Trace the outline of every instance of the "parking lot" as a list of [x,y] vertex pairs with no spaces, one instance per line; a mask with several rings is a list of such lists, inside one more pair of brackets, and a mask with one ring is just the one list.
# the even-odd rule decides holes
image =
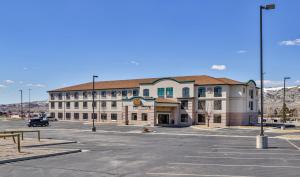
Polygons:
[[[255,149],[255,137],[259,131],[255,129],[246,129],[230,128],[214,130],[201,130],[190,128],[160,128],[162,127],[150,128],[155,132],[151,133],[141,133],[142,127],[127,126],[97,125],[97,133],[91,133],[91,124],[56,122],[49,127],[41,127],[43,137],[68,140],[76,140],[78,144],[58,145],[54,148],[79,148],[84,151],[79,153],[33,160],[0,165],[0,177],[57,177],[78,176],[82,177],[115,176],[134,176],[138,177],[147,176],[214,176],[218,177],[239,176],[287,177],[292,176],[298,177],[300,170],[300,160],[299,141],[291,141],[276,138],[277,134],[268,134],[270,137],[269,142],[270,148],[266,150],[259,150]],[[0,129],[11,128],[24,128],[24,121],[0,121]]]

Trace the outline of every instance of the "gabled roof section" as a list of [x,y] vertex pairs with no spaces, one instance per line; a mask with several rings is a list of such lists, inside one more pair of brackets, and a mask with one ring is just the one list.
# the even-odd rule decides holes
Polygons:
[[[121,89],[137,88],[142,84],[147,84],[152,83],[152,84],[162,79],[167,79],[165,78],[147,78],[143,79],[121,80],[109,81],[105,81],[95,82],[95,89],[98,90]],[[186,82],[194,82],[195,85],[235,85],[246,84],[241,82],[226,78],[216,78],[205,75],[198,75],[194,76],[186,76],[168,77],[168,79],[176,80],[176,81],[181,83]],[[92,82],[88,82],[90,83],[86,83],[67,87],[57,89],[49,91],[50,92],[71,91],[92,90]]]

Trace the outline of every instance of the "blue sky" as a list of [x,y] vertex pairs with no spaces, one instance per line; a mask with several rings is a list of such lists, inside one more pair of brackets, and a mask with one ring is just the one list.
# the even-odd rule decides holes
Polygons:
[[251,0],[247,1],[237,0],[108,0],[62,0],[34,1],[12,0],[0,2],[0,67],[0,104],[19,102],[19,89],[24,89],[24,99],[28,100],[28,88],[32,89],[32,100],[43,100],[47,98],[47,90],[90,81],[93,74],[100,75],[99,80],[124,79],[147,77],[158,77],[184,75],[200,75],[204,74],[216,77],[227,77],[245,82],[250,79],[259,80],[259,5],[272,2],[276,3],[276,10],[264,11],[264,37],[266,84],[270,86],[280,86],[283,76],[290,76],[289,85],[300,85],[299,55],[300,51],[300,1],[296,0],[266,1]]

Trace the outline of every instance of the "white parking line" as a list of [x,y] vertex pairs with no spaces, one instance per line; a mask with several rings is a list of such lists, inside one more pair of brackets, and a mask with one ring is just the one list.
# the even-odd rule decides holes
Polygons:
[[255,154],[260,155],[258,154],[263,155],[270,155],[274,154],[274,155],[278,154],[287,155],[292,155],[294,156],[299,154],[295,153],[284,153],[276,152],[272,153],[262,152],[203,152],[199,151],[198,153],[205,154],[248,154],[252,155]]
[[258,149],[252,148],[252,149],[248,147],[249,148],[235,148],[225,147],[221,147],[209,148],[212,149],[223,149],[228,150],[226,149],[231,150],[248,150],[246,151],[250,150],[265,151],[280,151],[278,150],[285,151],[296,151],[293,149],[280,149],[282,148],[274,149],[271,148],[267,149]]
[[240,176],[224,175],[207,175],[195,174],[189,173],[191,174],[185,173],[187,174],[183,173],[179,174],[181,173],[145,173],[148,175],[152,175],[167,176],[189,176],[204,177],[255,177],[253,176]]
[[300,159],[295,159],[279,158],[254,158],[256,157],[252,158],[248,158],[234,157],[218,157],[202,156],[183,156],[186,158],[196,158],[211,159],[229,159],[244,160],[285,160],[283,161],[287,160],[291,160],[300,161]]
[[287,168],[300,169],[300,166],[275,166],[259,165],[240,165],[236,164],[238,165],[226,164],[207,164],[191,163],[167,163],[170,165],[182,165],[199,166],[213,166],[230,167],[252,167],[269,168]]
[[295,144],[287,139],[286,140],[286,141],[298,150],[300,151],[300,147],[299,147]]

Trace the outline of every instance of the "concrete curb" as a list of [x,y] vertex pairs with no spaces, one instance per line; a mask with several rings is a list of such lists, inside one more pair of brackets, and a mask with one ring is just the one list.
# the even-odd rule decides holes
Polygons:
[[70,141],[66,142],[54,143],[47,144],[43,144],[33,145],[27,145],[21,147],[37,147],[50,146],[59,145],[70,144],[77,143],[77,141]]
[[68,151],[55,153],[51,154],[40,155],[29,157],[25,157],[12,159],[4,160],[0,161],[0,164],[3,164],[16,162],[30,160],[42,158],[51,157],[56,156],[69,154],[82,152],[81,151],[81,149],[75,149],[77,150],[72,150]]

